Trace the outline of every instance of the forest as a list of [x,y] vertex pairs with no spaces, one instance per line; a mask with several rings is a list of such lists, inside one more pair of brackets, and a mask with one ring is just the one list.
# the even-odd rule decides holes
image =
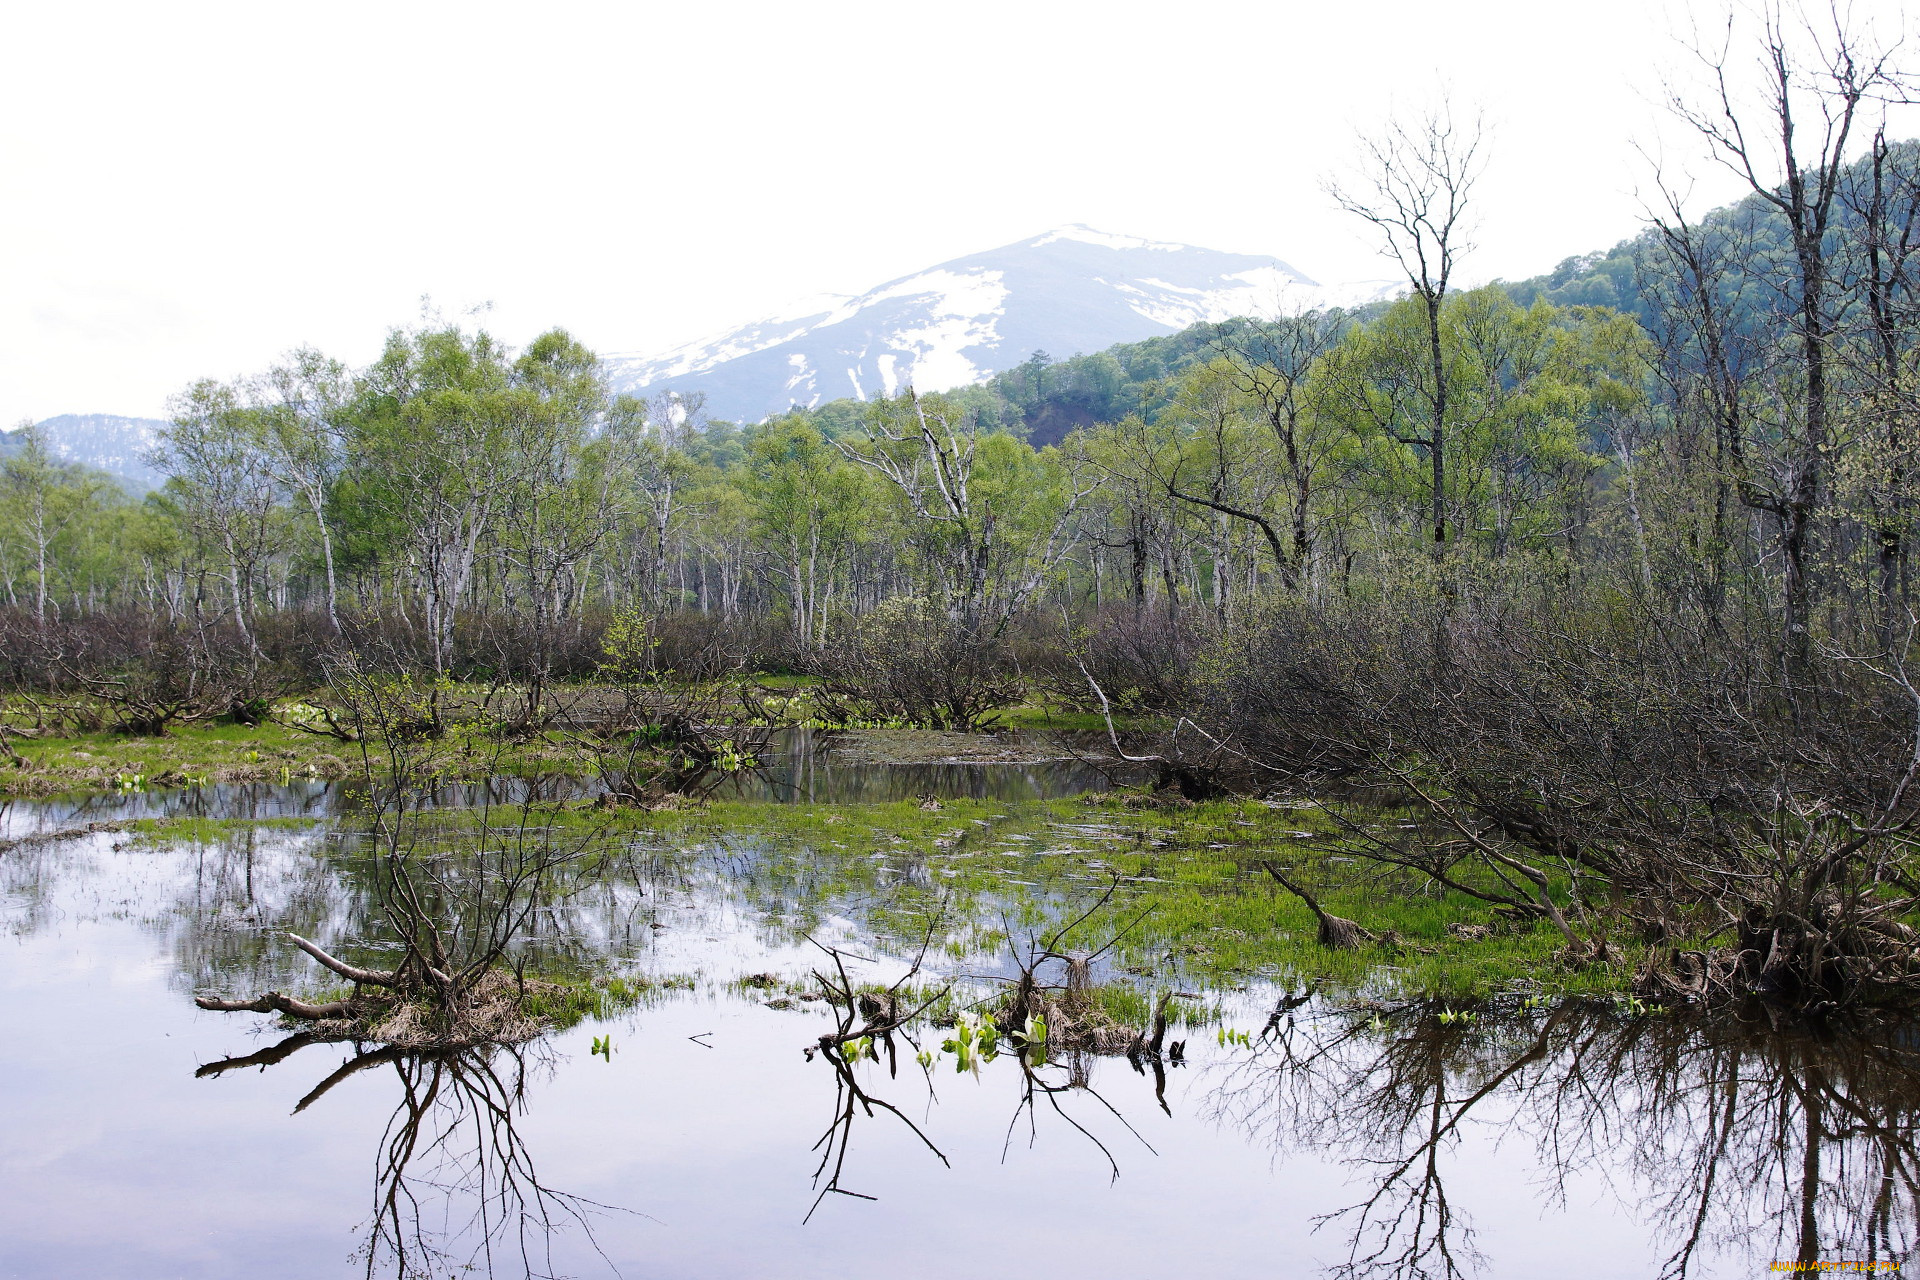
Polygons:
[[[262,717],[374,663],[428,686],[518,689],[517,732],[538,732],[551,689],[645,676],[656,694],[763,676],[818,690],[808,714],[823,723],[980,730],[1034,698],[1084,718],[1181,801],[1344,788],[1394,796],[1428,816],[1419,838],[1352,829],[1350,847],[1383,873],[1420,877],[1561,936],[1568,965],[1613,964],[1632,940],[1640,988],[1676,1001],[1759,995],[1809,1006],[1920,992],[1920,687],[1915,684],[1914,555],[1920,519],[1920,148],[1876,124],[1905,81],[1889,60],[1841,41],[1807,61],[1772,32],[1749,115],[1710,104],[1684,117],[1750,194],[1699,218],[1674,193],[1633,239],[1525,282],[1459,285],[1484,138],[1445,111],[1390,126],[1367,144],[1368,178],[1335,194],[1406,274],[1402,297],[1357,311],[1234,320],[1056,362],[1042,353],[974,388],[802,408],[757,424],[710,421],[696,400],[613,395],[594,353],[560,328],[513,349],[485,331],[433,318],[395,331],[365,368],[305,349],[254,376],[183,389],[153,463],[173,478],[144,500],[54,458],[28,427],[0,466],[0,678],[13,700],[0,744],[23,771],[22,743],[103,724],[140,735],[214,717]],[[1366,930],[1327,915],[1321,942],[1348,947]],[[720,713],[677,710],[684,734]]]

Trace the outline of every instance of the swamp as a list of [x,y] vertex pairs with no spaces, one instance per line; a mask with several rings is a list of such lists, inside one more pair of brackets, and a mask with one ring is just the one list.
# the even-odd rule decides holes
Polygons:
[[[1174,803],[1093,766],[1087,734],[942,742],[1016,760],[887,762],[881,732],[837,758],[834,733],[787,732],[741,789],[694,806],[606,808],[592,779],[503,773],[479,782],[400,778],[415,794],[400,804],[382,779],[229,782],[12,800],[0,812],[9,1025],[4,1133],[12,1194],[0,1209],[12,1269],[107,1275],[792,1275],[973,1274],[986,1252],[1081,1274],[1744,1275],[1761,1259],[1830,1251],[1899,1260],[1913,1244],[1906,1176],[1920,1103],[1920,1047],[1904,1024],[1867,1015],[1827,1026],[1646,1002],[1622,980],[1635,963],[1569,969],[1550,930],[1504,922],[1483,901],[1342,871],[1352,831],[1414,826],[1412,810],[1360,796],[1325,806],[1266,798]],[[411,1036],[377,1012],[357,1022],[206,1010],[268,990],[328,1002],[356,987],[313,957],[392,972],[410,947],[387,861],[398,829],[416,871],[413,893],[453,947],[489,903],[517,911],[502,971],[530,1025]],[[1357,950],[1322,946],[1315,911],[1364,920],[1373,939]]]
[[[0,441],[0,1159],[0,1277],[972,1277],[977,1275],[1724,1280],[1774,1270],[1899,1270],[1920,1241],[1920,143],[1887,132],[1916,83],[1848,6],[1760,6],[1729,24],[1678,120],[1736,183],[1732,204],[1683,210],[1691,175],[1661,173],[1641,232],[1533,279],[1461,285],[1483,136],[1464,114],[1399,115],[1355,149],[1362,172],[1329,191],[1399,271],[1355,305],[1216,319],[1056,361],[1034,348],[968,386],[886,388],[727,422],[697,393],[633,394],[632,367],[556,327],[519,346],[429,310],[357,366],[305,347],[252,376],[191,383],[151,434],[154,489],[138,499],[31,425]],[[1100,257],[1085,228],[1026,246]]]

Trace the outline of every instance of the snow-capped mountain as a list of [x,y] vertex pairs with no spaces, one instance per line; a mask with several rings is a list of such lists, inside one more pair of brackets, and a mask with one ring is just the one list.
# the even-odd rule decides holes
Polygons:
[[[62,462],[79,464],[111,475],[136,496],[165,485],[167,477],[147,465],[143,458],[158,442],[158,432],[170,424],[163,420],[100,414],[67,414],[46,419],[36,425],[50,453]],[[0,433],[0,458],[16,452],[25,444],[21,430]]]
[[1272,316],[1320,306],[1350,305],[1392,295],[1396,286],[1384,281],[1324,286],[1278,259],[1115,235],[1072,224],[1014,244],[942,264],[855,296],[827,295],[795,304],[780,313],[658,356],[613,355],[605,361],[615,389],[633,393],[703,393],[708,415],[741,422],[849,396],[864,399],[901,390],[937,391],[977,382],[1042,350],[1062,358],[1234,316]]

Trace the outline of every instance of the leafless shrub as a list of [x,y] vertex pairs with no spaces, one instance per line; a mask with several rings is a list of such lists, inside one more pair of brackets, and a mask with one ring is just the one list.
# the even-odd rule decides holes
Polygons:
[[133,611],[42,623],[15,614],[0,617],[0,636],[7,654],[12,691],[8,731],[22,736],[109,731],[141,735],[163,735],[178,724],[222,718],[255,725],[269,712],[273,699],[299,680],[297,674],[253,643],[246,633],[229,626],[182,627]]
[[901,597],[863,615],[843,619],[830,629],[827,644],[804,658],[805,669],[822,679],[826,695],[842,700],[843,714],[878,720],[895,720],[920,728],[972,730],[990,723],[994,713],[1022,699],[1027,686],[1001,636],[974,631],[922,600]]
[[1022,663],[1048,693],[1074,706],[1098,709],[1098,700],[1091,697],[1087,676],[1096,680],[1118,714],[1164,714],[1185,708],[1192,696],[1196,662],[1205,651],[1217,628],[1211,616],[1191,610],[1175,611],[1159,607],[1118,607],[1102,610],[1070,635],[1053,637],[1053,643]]
[[269,1012],[313,1024],[316,1033],[418,1049],[518,1042],[538,1033],[541,1023],[525,1011],[530,986],[516,948],[542,909],[550,908],[559,874],[595,846],[597,831],[566,835],[535,818],[530,797],[504,822],[497,821],[491,804],[479,810],[474,828],[436,844],[422,821],[434,775],[432,757],[420,747],[417,681],[345,659],[335,669],[334,688],[361,748],[363,779],[372,804],[373,899],[401,952],[396,963],[382,970],[355,965],[294,934],[288,939],[330,974],[353,985],[344,998],[315,1003],[274,991],[246,1000],[202,995],[195,1003],[208,1010]]
[[1850,657],[1836,651],[1790,661],[1758,635],[1715,644],[1650,614],[1603,602],[1559,600],[1533,609],[1490,598],[1435,602],[1427,608],[1274,611],[1227,639],[1196,717],[1237,750],[1283,777],[1316,784],[1331,774],[1392,789],[1426,810],[1441,834],[1370,831],[1327,806],[1354,851],[1558,928],[1574,962],[1613,960],[1612,938],[1640,937],[1660,946],[1643,981],[1670,996],[1759,994],[1804,1006],[1848,1001],[1891,989],[1920,990],[1920,945],[1899,918],[1920,903],[1916,731],[1920,701],[1901,661]]
[[709,674],[704,680],[689,680],[662,662],[663,640],[659,616],[645,611],[628,611],[616,616],[605,630],[598,676],[614,688],[617,701],[601,708],[590,724],[578,724],[568,740],[592,756],[607,802],[654,807],[709,795],[737,773],[756,767],[774,729],[775,718],[754,687],[710,650],[705,660]]

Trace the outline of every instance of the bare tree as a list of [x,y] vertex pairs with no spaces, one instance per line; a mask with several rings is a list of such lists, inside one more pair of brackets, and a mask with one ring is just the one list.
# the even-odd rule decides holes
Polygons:
[[1860,228],[1861,249],[1852,265],[1851,289],[1864,303],[1864,316],[1855,324],[1860,340],[1842,345],[1865,392],[1858,400],[1867,417],[1848,481],[1861,500],[1874,541],[1882,644],[1890,644],[1907,603],[1907,564],[1917,478],[1915,417],[1920,408],[1910,370],[1918,320],[1913,303],[1916,259],[1920,259],[1920,167],[1915,146],[1889,144],[1884,121],[1875,133],[1865,176],[1856,169],[1842,197]]
[[1424,394],[1429,412],[1425,432],[1409,441],[1427,452],[1431,472],[1433,545],[1436,558],[1444,556],[1448,540],[1447,461],[1450,413],[1441,332],[1441,312],[1460,258],[1472,248],[1465,240],[1468,200],[1481,171],[1485,129],[1478,117],[1462,125],[1454,120],[1450,103],[1444,102],[1413,120],[1394,118],[1379,133],[1359,140],[1365,172],[1353,185],[1330,183],[1329,192],[1342,208],[1372,224],[1384,242],[1384,252],[1397,262],[1424,308],[1430,366]]
[[1314,547],[1310,518],[1315,484],[1324,461],[1322,448],[1307,427],[1309,416],[1307,385],[1309,374],[1349,327],[1350,319],[1340,310],[1323,311],[1315,309],[1269,323],[1250,324],[1222,333],[1215,345],[1231,369],[1236,387],[1257,410],[1273,434],[1281,453],[1282,482],[1290,495],[1291,555],[1274,547],[1284,586],[1295,588],[1304,582]]
[[[1794,376],[1781,380],[1772,430],[1779,441],[1766,482],[1741,484],[1742,500],[1776,519],[1784,580],[1785,622],[1789,649],[1805,654],[1812,597],[1808,566],[1813,533],[1825,496],[1834,437],[1835,343],[1839,305],[1829,237],[1842,191],[1848,154],[1862,111],[1902,96],[1903,80],[1891,62],[1896,46],[1882,44],[1839,5],[1821,5],[1812,13],[1796,4],[1765,3],[1751,16],[1759,29],[1750,35],[1740,15],[1730,11],[1718,40],[1692,39],[1691,52],[1704,71],[1705,87],[1697,94],[1670,87],[1669,106],[1699,136],[1713,160],[1737,177],[1782,225],[1792,262],[1764,264],[1768,279],[1780,292],[1785,324],[1798,351]],[[1736,45],[1757,55],[1751,75],[1736,67]]]

